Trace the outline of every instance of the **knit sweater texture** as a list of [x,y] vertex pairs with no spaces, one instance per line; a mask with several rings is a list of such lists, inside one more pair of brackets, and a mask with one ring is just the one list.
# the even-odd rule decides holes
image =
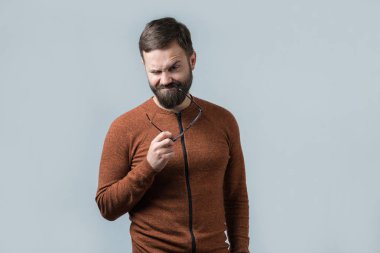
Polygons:
[[100,163],[98,187],[95,199],[103,217],[109,220],[114,220],[128,212],[131,223],[132,250],[137,253],[144,252],[202,252],[223,253],[228,252],[239,253],[248,252],[249,239],[248,234],[249,212],[244,161],[240,140],[238,125],[233,115],[226,109],[201,99],[194,97],[195,101],[202,107],[203,113],[199,119],[183,136],[174,143],[175,154],[161,172],[155,172],[145,158],[151,142],[159,132],[146,117],[146,113],[158,127],[175,135],[179,134],[181,127],[185,128],[198,114],[197,106],[192,103],[185,109],[177,114],[158,107],[152,98],[135,108],[118,117],[112,122],[105,139]]

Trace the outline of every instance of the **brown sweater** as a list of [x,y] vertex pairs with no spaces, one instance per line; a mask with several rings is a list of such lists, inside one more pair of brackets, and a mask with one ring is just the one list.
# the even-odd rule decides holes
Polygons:
[[[197,108],[193,103],[178,115],[158,107],[152,98],[141,105],[120,116],[112,123],[105,139],[100,165],[99,180],[96,201],[103,217],[109,220],[114,220],[128,212],[130,216],[131,224],[130,230],[134,252],[249,252],[248,223],[249,215],[244,163],[237,122],[231,113],[221,107],[195,97],[194,100],[204,109],[201,117],[174,145],[175,155],[161,172],[155,172],[146,160],[146,155],[152,140],[159,132],[149,121],[146,116],[146,112],[157,126],[176,135],[180,133],[180,124],[184,128],[195,118],[198,112]],[[230,246],[229,250],[226,241],[226,229]]]

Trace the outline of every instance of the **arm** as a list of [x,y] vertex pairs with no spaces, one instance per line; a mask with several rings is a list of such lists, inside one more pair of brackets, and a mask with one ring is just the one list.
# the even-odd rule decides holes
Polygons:
[[228,237],[230,244],[230,253],[244,253],[249,252],[248,245],[249,247],[249,239],[248,235],[249,229],[249,212],[248,199],[246,185],[245,168],[243,155],[240,140],[238,124],[233,117],[230,126],[228,136],[229,136],[230,158],[226,172],[224,182],[224,202]]
[[114,220],[131,210],[142,197],[152,184],[155,176],[157,172],[152,169],[146,158],[131,171],[129,162],[131,145],[125,132],[125,126],[118,125],[115,121],[110,128],[105,139],[100,163],[98,187],[95,199],[103,217],[109,220]]

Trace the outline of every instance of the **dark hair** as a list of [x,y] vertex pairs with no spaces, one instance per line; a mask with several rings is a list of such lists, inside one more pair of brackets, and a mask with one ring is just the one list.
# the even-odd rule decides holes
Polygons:
[[181,48],[184,49],[189,57],[194,51],[192,46],[191,35],[187,27],[183,24],[179,22],[175,19],[170,17],[166,17],[160,19],[154,20],[148,23],[145,27],[140,37],[139,44],[139,48],[141,57],[143,57],[143,52],[149,52],[158,49],[162,49],[168,46],[171,42],[176,41]]

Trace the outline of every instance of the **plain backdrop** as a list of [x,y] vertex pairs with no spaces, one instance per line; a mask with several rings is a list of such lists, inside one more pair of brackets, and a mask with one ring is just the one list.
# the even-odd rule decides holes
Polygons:
[[21,1],[0,0],[0,252],[57,252],[95,253],[100,252],[131,252],[128,214],[111,223],[101,217],[95,202],[99,163],[104,137],[113,119],[143,102],[151,95],[138,51],[138,38],[146,23],[153,19],[171,15],[186,24],[191,31],[197,58],[192,94],[223,106],[234,114],[239,123],[246,166],[250,205],[250,250],[256,253],[380,253],[380,2],[375,0],[339,1],[332,0],[308,1],[295,0],[243,1],[96,1],[83,0],[49,1],[45,0]]

